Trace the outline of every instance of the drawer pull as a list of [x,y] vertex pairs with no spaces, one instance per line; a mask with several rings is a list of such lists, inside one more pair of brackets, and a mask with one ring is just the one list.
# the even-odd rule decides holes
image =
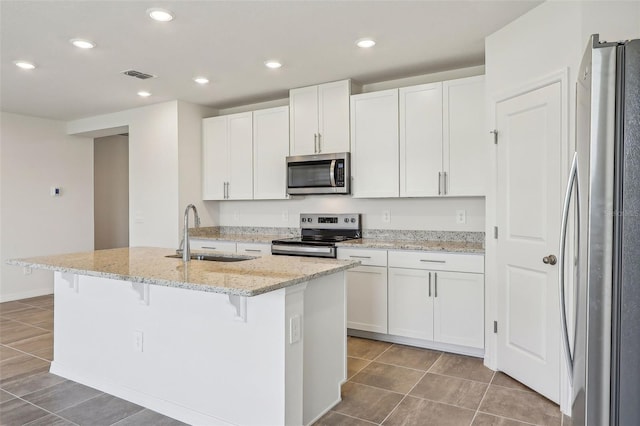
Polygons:
[[245,252],[261,252],[261,250],[259,249],[244,249]]
[[420,259],[420,262],[435,263],[446,263],[446,260],[436,260],[424,259]]
[[376,274],[382,274],[382,272],[380,271],[372,271],[354,270],[349,270],[346,272],[353,273],[359,273]]
[[202,249],[206,249],[215,250],[218,248],[216,247],[206,246],[202,246]]
[[362,256],[354,255],[350,255],[351,258],[356,258],[369,259],[372,257],[370,256]]

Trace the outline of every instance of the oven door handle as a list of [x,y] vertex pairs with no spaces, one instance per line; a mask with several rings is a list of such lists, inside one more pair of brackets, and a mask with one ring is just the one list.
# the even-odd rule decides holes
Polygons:
[[272,247],[272,251],[276,250],[278,252],[286,252],[294,254],[297,253],[307,253],[311,254],[315,253],[320,254],[331,254],[336,249],[333,247],[319,247],[299,245],[273,244]]
[[330,185],[331,187],[335,187],[336,186],[335,173],[336,164],[336,160],[335,159],[331,161],[330,168]]

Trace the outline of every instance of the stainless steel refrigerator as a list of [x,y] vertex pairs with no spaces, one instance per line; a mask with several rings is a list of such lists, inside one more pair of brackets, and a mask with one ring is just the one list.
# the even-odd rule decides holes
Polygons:
[[[574,155],[564,204],[561,241],[561,255],[559,260],[562,332],[565,358],[572,386],[572,425],[604,426],[609,425],[640,425],[640,39],[615,43],[599,42],[599,35],[592,35],[577,76],[576,93],[576,151]],[[567,241],[567,235],[573,235],[574,245]]]

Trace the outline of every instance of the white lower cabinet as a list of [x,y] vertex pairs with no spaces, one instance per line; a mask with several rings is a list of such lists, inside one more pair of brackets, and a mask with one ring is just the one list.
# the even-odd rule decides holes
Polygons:
[[347,327],[351,329],[387,334],[388,330],[387,309],[388,302],[387,297],[387,251],[370,249],[348,249],[338,248],[337,259],[353,259],[361,261],[362,266],[347,270],[346,276],[347,284]]
[[406,251],[389,251],[389,334],[412,338],[431,340],[435,342],[481,349],[484,348],[484,257],[478,255],[433,253]]

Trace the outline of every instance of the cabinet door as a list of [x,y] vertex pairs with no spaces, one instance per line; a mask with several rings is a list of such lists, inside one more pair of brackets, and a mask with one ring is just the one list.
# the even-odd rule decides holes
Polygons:
[[290,104],[290,156],[303,155],[316,153],[316,141],[318,130],[318,86],[307,87],[290,90],[290,96],[289,100]]
[[227,199],[253,199],[253,162],[252,158],[253,154],[252,139],[253,130],[252,123],[252,112],[236,114],[226,116],[228,120],[228,145],[229,155]]
[[440,195],[442,190],[440,185],[442,173],[443,137],[442,82],[399,89],[399,95],[400,105],[399,109],[400,155],[400,197],[435,196]]
[[424,270],[418,270],[399,268],[388,268],[389,302],[388,308],[389,318],[389,334],[421,339],[433,340],[433,293],[430,289],[429,274],[435,273]]
[[478,76],[444,82],[444,169],[446,176],[447,195],[458,196],[485,195],[488,163],[488,146],[487,142],[488,134],[485,124],[485,109],[484,76]]
[[236,252],[236,242],[214,240],[210,239],[200,239],[190,238],[190,246],[191,250],[215,251],[232,252]]
[[387,267],[360,266],[347,271],[346,275],[347,297],[347,327],[354,329],[382,333],[387,333]]
[[478,348],[484,348],[484,274],[448,272],[434,272],[434,340],[446,343]]
[[318,131],[319,135],[318,146],[318,153],[348,152],[350,149],[350,116],[349,112],[350,92],[350,80],[346,80],[323,84],[318,86]]
[[203,120],[203,130],[202,153],[203,157],[202,172],[202,176],[203,200],[222,200],[225,196],[225,183],[227,180],[227,169],[229,162],[227,138],[227,120],[225,116],[208,118]]
[[389,90],[351,96],[351,132],[352,192],[354,197],[366,198],[387,197],[397,197],[399,193],[399,176],[398,115],[398,89]]
[[286,199],[286,163],[285,159],[289,152],[289,106],[280,107],[256,111],[253,114],[253,146],[254,150],[253,161],[254,172],[253,177],[253,199]]

